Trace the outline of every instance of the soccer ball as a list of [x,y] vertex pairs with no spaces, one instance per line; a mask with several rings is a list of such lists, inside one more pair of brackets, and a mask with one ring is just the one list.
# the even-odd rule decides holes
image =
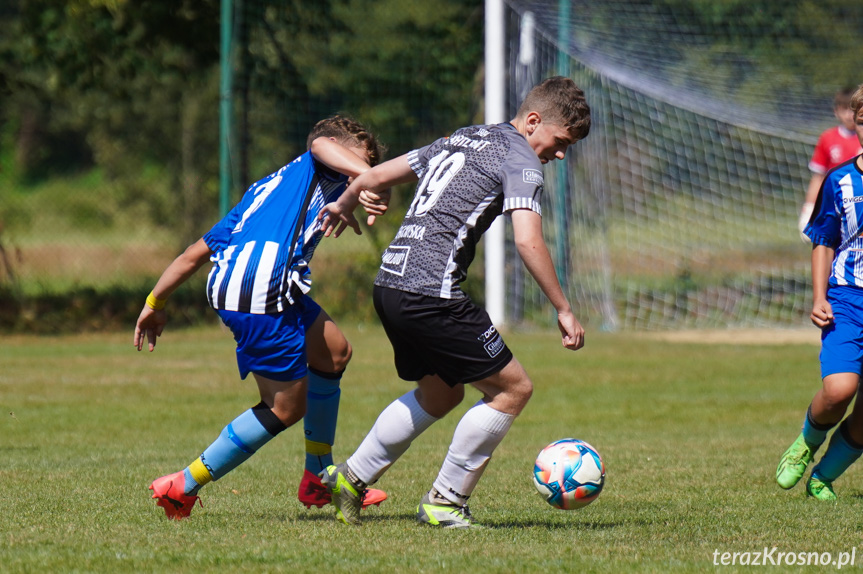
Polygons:
[[605,467],[599,454],[590,444],[577,439],[567,438],[551,443],[540,452],[535,463],[533,477],[536,488],[545,500],[555,508],[567,510],[582,508],[595,500],[603,489],[605,477]]

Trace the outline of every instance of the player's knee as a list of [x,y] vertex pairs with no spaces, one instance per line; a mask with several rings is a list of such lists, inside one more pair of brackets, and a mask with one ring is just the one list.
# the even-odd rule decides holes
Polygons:
[[825,408],[829,411],[845,411],[853,398],[854,394],[842,393],[840,389],[833,389],[829,392],[825,392],[823,395],[824,403]]
[[333,350],[331,358],[333,368],[333,372],[340,373],[346,369],[352,357],[352,347],[348,341],[344,339],[344,344],[338,348]]
[[532,381],[525,370],[517,360],[513,359],[513,361],[507,366],[505,375],[507,380],[506,389],[505,391],[512,403],[522,408],[526,405],[533,393],[533,385]]
[[511,393],[513,402],[523,408],[528,402],[532,396],[533,392],[533,382],[526,376],[517,383],[518,384],[513,385],[510,391]]
[[309,366],[320,372],[331,373],[340,373],[345,370],[352,357],[352,347],[346,339],[340,339],[342,340],[334,344],[331,342],[324,347],[319,346],[317,349],[309,347],[307,350],[307,359]]
[[853,399],[857,392],[857,384],[849,381],[841,380],[829,380],[825,380],[822,392],[822,396],[825,406],[829,410],[833,410],[846,409]]

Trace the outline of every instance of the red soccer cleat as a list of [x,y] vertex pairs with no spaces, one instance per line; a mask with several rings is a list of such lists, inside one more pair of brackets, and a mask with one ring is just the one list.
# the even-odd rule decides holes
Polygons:
[[149,488],[155,494],[150,498],[157,499],[157,506],[162,507],[165,511],[167,518],[177,520],[189,517],[193,507],[196,501],[203,507],[198,496],[189,496],[184,493],[185,478],[183,470],[172,474],[164,476],[153,481]]
[[[298,497],[301,503],[308,508],[315,506],[319,508],[331,503],[331,495],[323,484],[318,476],[306,469],[300,484],[298,492]],[[366,489],[363,498],[362,507],[365,508],[371,505],[380,505],[380,503],[387,499],[387,495],[384,491],[376,489]]]

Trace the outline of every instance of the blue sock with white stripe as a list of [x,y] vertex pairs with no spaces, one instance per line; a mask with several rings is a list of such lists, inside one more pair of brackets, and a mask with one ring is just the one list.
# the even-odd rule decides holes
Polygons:
[[332,449],[335,437],[340,397],[340,384],[342,373],[326,373],[315,370],[310,367],[308,375],[307,407],[304,419],[305,448],[306,450],[305,469],[316,475],[329,465],[333,464]]
[[[214,481],[222,477],[252,456],[256,451],[286,428],[270,408],[262,402],[254,407],[244,412],[225,427],[217,438],[201,455],[200,460]],[[184,471],[187,494],[195,494],[200,486],[194,479],[195,471],[191,466]]]
[[812,472],[814,476],[824,481],[831,482],[837,479],[852,464],[863,454],[863,447],[851,438],[847,428],[847,418],[832,436],[826,452]]

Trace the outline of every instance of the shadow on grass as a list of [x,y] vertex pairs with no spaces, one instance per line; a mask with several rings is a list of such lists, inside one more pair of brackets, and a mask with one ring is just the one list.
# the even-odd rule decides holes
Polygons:
[[504,522],[482,523],[483,526],[490,529],[511,529],[516,528],[520,529],[537,527],[550,530],[602,531],[624,526],[624,522],[571,522],[551,523],[546,521],[536,520],[517,520]]
[[[512,520],[510,521],[484,522],[477,521],[479,525],[486,529],[494,530],[521,529],[538,527],[551,530],[602,531],[624,526],[624,522],[564,522],[558,523],[539,520]],[[362,519],[362,524],[384,523],[394,521],[403,521],[416,523],[416,515],[412,513],[377,515],[363,514]],[[317,513],[313,514],[298,514],[297,520],[310,522],[331,521],[335,520],[334,514]]]
[[[381,515],[363,514],[361,519],[363,524],[379,522],[381,523],[400,520],[410,520],[415,521],[415,514],[404,514],[398,515],[391,514]],[[297,515],[296,519],[300,521],[318,522],[325,521],[337,521],[334,511],[330,512],[323,511],[314,513],[310,512]]]

